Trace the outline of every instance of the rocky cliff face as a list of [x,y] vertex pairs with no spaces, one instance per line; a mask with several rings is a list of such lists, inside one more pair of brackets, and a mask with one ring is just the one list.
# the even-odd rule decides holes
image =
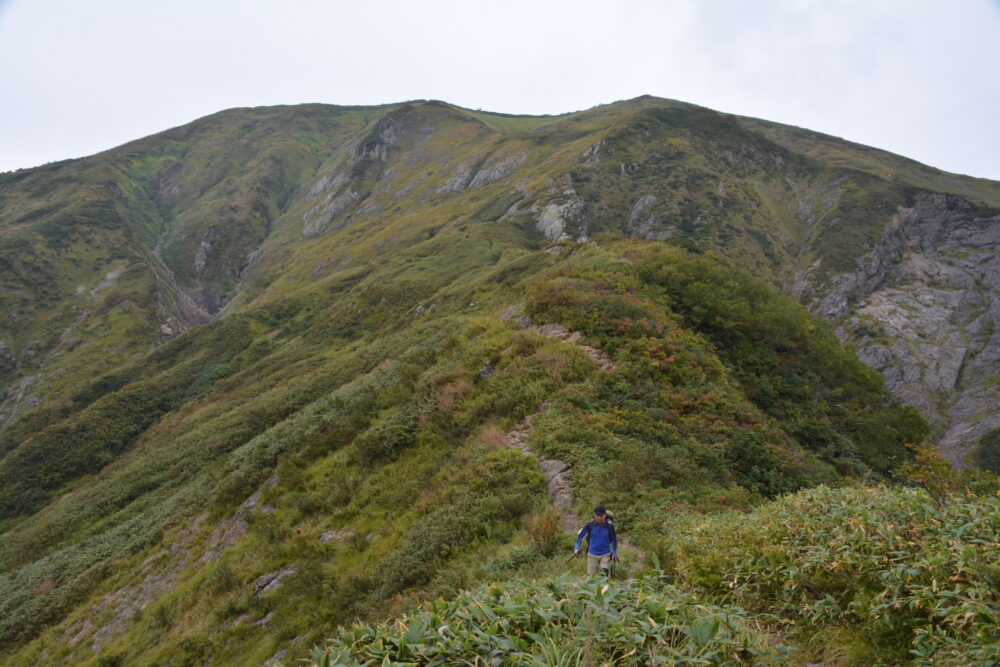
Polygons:
[[910,208],[902,208],[887,224],[879,242],[857,271],[835,275],[825,293],[813,299],[812,309],[837,324],[840,336],[855,343],[860,359],[884,375],[888,388],[900,399],[915,406],[938,427],[938,444],[944,454],[958,466],[979,437],[1000,424],[1000,303],[1000,216],[982,216],[962,197],[926,193],[918,195]]

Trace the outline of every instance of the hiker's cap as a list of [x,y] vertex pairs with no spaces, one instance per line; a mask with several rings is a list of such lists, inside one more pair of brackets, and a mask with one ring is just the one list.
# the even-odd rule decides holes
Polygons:
[[606,510],[604,506],[603,505],[599,505],[594,508],[594,514],[597,515],[602,515],[606,514]]

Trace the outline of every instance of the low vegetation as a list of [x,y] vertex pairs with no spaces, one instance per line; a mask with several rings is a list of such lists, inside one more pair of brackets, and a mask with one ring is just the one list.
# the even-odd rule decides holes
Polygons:
[[921,488],[887,486],[834,488],[818,487],[777,499],[750,512],[673,514],[648,541],[655,545],[664,571],[625,582],[559,577],[527,582],[519,580],[491,584],[448,601],[430,602],[392,622],[347,628],[313,657],[314,664],[500,664],[798,664],[821,661],[841,665],[906,664],[993,665],[1000,654],[1000,499],[995,495],[949,495],[943,507]]
[[[493,304],[489,315],[464,314],[467,296],[427,318],[412,320],[402,312],[355,307],[380,299],[371,293],[377,275],[347,292],[334,308],[354,315],[353,342],[328,338],[329,311],[288,299],[203,328],[163,346],[137,369],[104,378],[77,393],[83,414],[111,400],[132,401],[134,387],[176,384],[175,401],[113,466],[79,492],[30,519],[0,553],[13,568],[1,580],[5,612],[0,631],[21,642],[67,613],[59,632],[88,637],[123,611],[101,600],[145,587],[142,563],[157,555],[156,535],[167,529],[166,545],[182,541],[171,560],[180,580],[155,596],[157,613],[144,615],[99,642],[99,655],[181,662],[203,658],[234,659],[250,637],[262,662],[289,640],[320,641],[319,627],[392,614],[421,599],[450,594],[484,578],[558,572],[559,536],[545,520],[546,495],[535,459],[503,446],[504,434],[526,415],[534,415],[533,449],[573,465],[577,515],[584,516],[596,498],[611,504],[631,537],[648,550],[664,515],[755,507],[769,498],[815,484],[880,472],[891,457],[910,457],[903,443],[927,427],[887,397],[874,375],[841,350],[830,332],[801,307],[747,279],[729,280],[722,262],[676,247],[617,241],[601,248],[567,248],[563,258],[536,252],[547,262],[519,281],[524,306],[513,315],[578,331],[611,358],[615,368],[601,371],[580,347],[498,317],[511,302],[487,288],[504,266],[482,271],[478,299]],[[259,488],[261,501],[245,515],[246,531],[220,547],[218,525]],[[192,375],[178,372],[177,354],[192,360],[222,340],[230,344]],[[254,595],[256,579],[286,569],[295,570],[281,582],[281,595]],[[179,532],[175,518],[207,506],[207,520]],[[31,563],[32,552],[61,545],[61,559]],[[21,655],[37,655],[56,638],[50,630]],[[215,618],[220,627],[209,636],[199,619]],[[49,657],[70,657],[75,649],[62,644]],[[103,552],[125,557],[112,569]]]
[[[371,662],[641,663],[948,662],[961,652],[987,657],[994,641],[979,622],[993,614],[991,561],[966,556],[966,545],[991,545],[989,480],[949,477],[922,446],[929,425],[886,393],[880,378],[840,345],[830,326],[778,291],[790,268],[813,267],[814,288],[862,254],[898,205],[909,202],[912,183],[881,178],[877,154],[827,162],[774,135],[722,114],[670,101],[644,98],[552,118],[499,116],[431,101],[352,109],[317,105],[231,110],[90,158],[0,176],[0,365],[0,664],[295,664],[342,627],[343,633],[317,659]],[[624,536],[622,574],[646,567],[635,579],[601,584],[583,578],[539,469],[540,456],[570,465],[576,516],[600,502],[612,507]],[[989,193],[989,184],[957,179],[954,191]],[[888,543],[890,522],[914,544]],[[948,539],[942,532],[951,520],[966,522]],[[511,446],[518,432],[532,451]],[[550,237],[536,226],[544,211]]]
[[636,664],[650,665],[791,664],[792,650],[766,633],[767,619],[759,619],[738,608],[706,604],[672,587],[667,587],[655,576],[623,582],[563,576],[539,581],[517,580],[485,587],[444,600],[426,604],[392,622],[372,626],[358,625],[340,631],[336,639],[312,657],[316,665],[419,664],[426,665],[557,665]]

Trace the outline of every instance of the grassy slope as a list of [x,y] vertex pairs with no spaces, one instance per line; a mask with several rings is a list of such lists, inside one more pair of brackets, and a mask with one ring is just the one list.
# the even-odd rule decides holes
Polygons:
[[[249,531],[231,552],[153,590],[141,618],[103,649],[198,656],[216,645],[230,661],[249,650],[260,656],[322,624],[389,610],[386,596],[450,591],[497,568],[495,550],[533,544],[532,531],[499,517],[544,514],[544,497],[530,465],[489,449],[498,432],[553,397],[537,422],[537,448],[575,464],[582,510],[595,497],[612,498],[630,522],[674,506],[745,505],[786,489],[889,467],[902,441],[920,437],[922,422],[884,398],[876,378],[837,348],[830,334],[798,308],[709,260],[641,243],[575,253],[570,261],[542,252],[530,209],[565,200],[567,185],[593,208],[590,233],[627,234],[636,199],[654,194],[650,215],[704,249],[721,251],[775,284],[793,255],[838,264],[864,235],[849,235],[840,246],[794,222],[803,197],[812,197],[826,219],[848,216],[873,229],[868,212],[906,199],[906,189],[795,154],[714,112],[649,97],[542,121],[469,112],[438,103],[355,109],[311,106],[227,111],[91,159],[4,176],[4,243],[34,243],[64,285],[35,281],[43,261],[21,252],[4,255],[23,266],[12,289],[39,331],[58,333],[76,312],[82,349],[51,341],[54,372],[40,379],[43,402],[3,429],[6,531],[1,552],[5,637],[20,643],[69,612],[69,617],[21,656],[57,651],[89,656],[90,634],[118,612],[100,601],[102,592],[127,590],[170,567],[141,565],[162,544],[184,543],[167,562],[196,557],[225,517],[276,468],[283,471],[268,492],[278,511],[252,514]],[[570,345],[526,338],[495,317],[516,302],[541,321],[563,321],[621,360],[621,375],[604,378]],[[406,544],[423,511],[440,505],[460,517],[442,519],[441,544],[461,543],[410,580]],[[207,300],[232,297],[224,318],[169,341],[160,336],[159,323],[184,319],[179,296],[184,289]],[[119,255],[128,267],[109,289],[130,307],[78,315],[74,282],[93,290]],[[307,215],[325,204],[335,175],[345,174],[358,198],[315,236],[303,236]],[[464,166],[489,166],[512,156],[523,161],[494,181],[456,193],[441,189]],[[116,215],[96,215],[91,227],[112,229],[98,238],[78,212],[60,222],[39,201],[53,208],[79,201],[82,187]],[[299,570],[284,593],[265,600],[247,593],[254,578],[294,561]],[[318,546],[318,534],[344,525],[373,538]],[[105,253],[88,265],[59,238],[84,234],[78,248]],[[349,149],[387,144],[387,160],[360,158]],[[847,176],[839,200],[825,205],[822,185]],[[477,384],[476,371],[491,358],[504,372]],[[467,472],[477,467],[501,475],[485,486]],[[503,488],[520,479],[522,498],[504,500]],[[137,313],[145,329],[123,323],[116,312]],[[580,157],[600,141],[604,158],[587,162]],[[204,272],[194,265],[203,240],[209,244]],[[279,609],[266,629],[248,623]],[[182,532],[206,508],[209,516],[194,531]],[[331,601],[323,590],[352,591]]]
[[[752,505],[766,496],[884,464],[881,457],[922,431],[892,432],[875,444],[856,429],[883,430],[900,423],[898,409],[881,394],[879,383],[798,306],[744,280],[715,288],[720,297],[697,316],[687,311],[685,291],[730,275],[719,263],[678,250],[636,242],[580,251],[566,259],[539,252],[466,278],[464,289],[477,289],[481,303],[470,310],[463,299],[431,316],[400,320],[372,310],[357,326],[380,323],[353,343],[328,336],[329,312],[285,302],[279,323],[267,321],[278,305],[202,328],[165,346],[163,354],[191,355],[180,347],[186,338],[222,336],[230,346],[244,338],[227,368],[209,370],[207,392],[164,415],[111,467],[30,519],[5,544],[8,631],[31,632],[64,609],[77,609],[19,656],[88,656],[93,634],[129,606],[114,602],[153,588],[140,620],[102,644],[105,654],[168,660],[207,656],[237,662],[249,654],[264,659],[290,639],[317,641],[316,628],[364,615],[389,613],[414,596],[444,594],[506,567],[495,555],[509,549],[515,565],[551,555],[553,534],[536,527],[546,519],[544,493],[534,462],[514,450],[496,450],[498,434],[548,400],[536,422],[536,447],[575,463],[580,513],[597,497],[614,501],[623,521],[637,524],[666,508]],[[603,374],[573,345],[522,333],[494,317],[500,309],[523,300],[532,317],[578,328],[615,358],[616,374]],[[259,500],[277,509],[248,512],[249,531],[230,551],[198,564],[201,554],[218,552],[219,522],[269,475],[277,461],[278,481]],[[798,344],[731,358],[712,340],[719,336],[761,338],[775,329]],[[255,597],[253,581],[284,566],[297,569],[279,593]],[[747,398],[744,387],[766,382],[777,388],[760,406]],[[802,446],[791,433],[805,424],[829,436]],[[95,570],[95,555],[137,552],[109,568]],[[329,529],[352,530],[355,536],[326,546],[317,539]],[[54,560],[31,561],[31,554],[55,547]],[[488,359],[497,369],[486,381],[475,380]],[[856,418],[850,402],[872,407],[863,421]],[[835,409],[823,386],[841,384]],[[97,575],[109,578],[93,595],[85,592]],[[156,383],[165,384],[176,367],[166,363]],[[205,508],[210,512],[193,530],[188,520]],[[274,611],[265,630],[251,624]],[[518,280],[516,265],[538,274]],[[170,529],[162,547],[152,546],[163,529]],[[513,271],[515,278],[500,286],[498,276]]]
[[754,118],[739,118],[741,124],[761,133],[789,149],[828,163],[869,173],[882,179],[934,191],[956,194],[985,206],[993,208],[1000,207],[1000,185],[996,181],[945,172],[922,164],[905,157],[802,128],[784,125]]
[[923,491],[907,488],[817,488],[784,497],[750,512],[724,512],[712,515],[674,514],[661,521],[660,530],[672,538],[657,537],[663,568],[652,576],[619,582],[568,577],[496,582],[448,600],[426,604],[390,622],[345,627],[314,656],[314,664],[370,664],[384,659],[448,665],[500,656],[507,664],[809,664],[865,665],[882,664],[990,665],[1000,652],[1000,598],[995,584],[1000,573],[1000,501],[994,496],[954,495],[941,507]]
[[[0,324],[0,339],[8,346],[12,361],[5,370],[4,383],[27,378],[20,401],[7,400],[6,409],[20,415],[37,400],[48,410],[41,423],[60,417],[76,389],[104,372],[136,358],[166,340],[161,324],[176,334],[207,319],[198,304],[211,311],[231,297],[247,256],[268,234],[270,224],[293,189],[311,176],[323,157],[386,110],[313,106],[227,111],[93,157],[0,176],[0,242],[3,248],[3,306],[8,315]],[[197,270],[196,262],[203,241],[207,241],[203,270]]]
[[[535,119],[465,111],[437,103],[409,105],[411,127],[387,164],[351,181],[363,201],[340,214],[318,237],[302,238],[303,218],[325,200],[322,178],[352,170],[349,149],[402,107],[344,108],[318,105],[231,110],[87,159],[3,175],[0,212],[5,311],[11,314],[0,326],[0,338],[7,347],[0,362],[0,379],[11,389],[2,411],[21,415],[38,399],[50,409],[41,423],[58,417],[74,388],[164,340],[161,324],[176,332],[203,321],[207,313],[226,305],[231,313],[269,289],[271,297],[334,272],[355,271],[398,246],[470,218],[499,218],[530,230],[541,208],[568,200],[564,192],[573,191],[589,208],[590,232],[683,236],[787,287],[801,274],[812,274],[821,288],[823,277],[850,267],[880,235],[884,218],[911,197],[910,187],[929,184],[917,178],[877,179],[873,161],[846,161],[803,140],[792,144],[773,126],[751,125],[768,136],[746,130],[747,123],[699,107],[647,97],[572,114]],[[525,158],[508,176],[456,195],[438,191],[457,170],[512,156]],[[598,160],[582,159],[585,152],[601,141],[604,149]],[[860,148],[829,140],[821,145],[857,152]],[[635,205],[646,197],[656,200],[638,212]],[[811,211],[810,224],[803,224],[803,210]]]

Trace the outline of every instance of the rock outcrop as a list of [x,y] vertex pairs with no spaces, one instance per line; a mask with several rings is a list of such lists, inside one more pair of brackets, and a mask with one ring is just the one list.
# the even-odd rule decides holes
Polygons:
[[[504,446],[511,448],[515,448],[529,455],[536,456],[539,461],[539,470],[546,481],[548,497],[553,506],[559,513],[564,529],[571,532],[577,529],[579,521],[573,510],[573,491],[571,467],[565,461],[541,458],[533,451],[528,442],[534,430],[533,421],[537,413],[527,416],[504,436]],[[547,405],[543,405],[538,412],[544,410]]]
[[585,241],[588,237],[590,223],[584,202],[571,188],[564,193],[565,200],[560,202],[551,202],[543,206],[538,206],[536,228],[548,239],[554,241],[576,238],[581,241]]
[[983,216],[960,197],[929,193],[918,195],[912,207],[901,209],[887,224],[880,241],[857,271],[836,275],[823,292],[817,290],[811,308],[837,325],[839,336],[854,343],[861,360],[884,375],[887,386],[897,397],[919,409],[937,428],[938,443],[942,452],[956,465],[963,465],[963,459],[980,435],[1000,425],[1000,267],[1000,216]]

